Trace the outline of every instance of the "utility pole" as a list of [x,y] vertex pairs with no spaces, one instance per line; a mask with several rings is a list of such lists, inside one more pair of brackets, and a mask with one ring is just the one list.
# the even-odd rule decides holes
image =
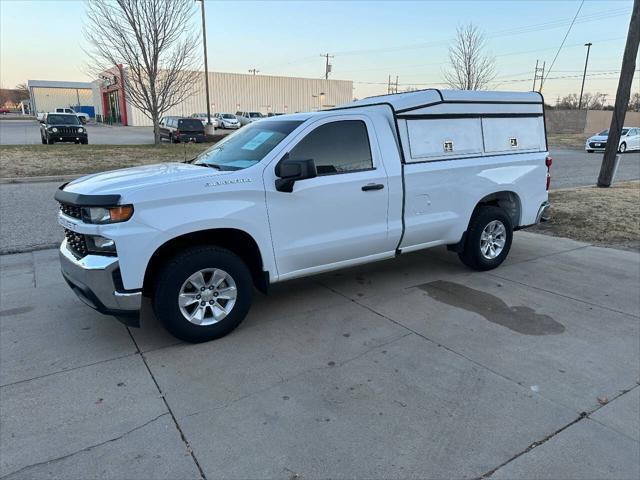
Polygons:
[[615,100],[615,104],[600,172],[597,183],[598,187],[610,187],[619,159],[617,153],[621,130],[623,126],[628,105],[640,40],[640,0],[635,0],[630,21],[617,91]]
[[395,87],[395,91],[394,93],[398,94],[398,77],[396,74]]
[[210,101],[208,75],[207,47],[206,42],[205,10],[205,0],[196,0],[201,2],[202,28],[203,36],[204,58],[205,80],[205,84],[207,115],[207,126],[211,127]]
[[593,44],[589,42],[584,45],[587,46],[587,51],[584,70],[582,83],[579,100],[578,110],[580,110],[582,105],[582,99],[584,88],[585,81],[588,62],[589,56],[590,48]]
[[392,93],[391,88],[391,75],[389,75],[388,78],[388,85],[387,94],[391,94]]
[[543,62],[542,67],[539,67],[539,60],[537,60],[534,72],[534,75],[532,91],[536,91],[536,83],[538,79],[540,80],[540,84],[538,88],[539,93],[541,91],[544,78],[544,74],[546,62],[547,61]]
[[329,62],[329,58],[334,58],[334,56],[328,53],[324,54],[319,55],[326,58],[325,71],[325,79],[328,80],[329,74],[332,70],[332,66]]
[[254,68],[253,69],[249,69],[248,72],[253,74],[254,76],[256,75],[258,75],[256,74],[260,72],[260,70],[258,70]]

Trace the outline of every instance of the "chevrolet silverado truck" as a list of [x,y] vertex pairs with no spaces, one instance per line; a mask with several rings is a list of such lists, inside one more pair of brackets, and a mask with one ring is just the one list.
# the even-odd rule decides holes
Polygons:
[[143,166],[86,176],[61,186],[54,196],[60,204],[59,221],[66,234],[59,251],[63,276],[80,299],[102,313],[113,315],[130,325],[138,326],[142,296],[150,298],[155,314],[173,335],[189,342],[207,341],[228,334],[243,320],[250,308],[255,288],[266,293],[270,284],[397,256],[414,251],[445,244],[471,269],[486,270],[498,267],[509,254],[514,231],[542,221],[547,210],[551,160],[547,150],[542,97],[537,93],[448,91],[430,90],[368,98],[326,111],[267,118],[238,130],[190,161]]

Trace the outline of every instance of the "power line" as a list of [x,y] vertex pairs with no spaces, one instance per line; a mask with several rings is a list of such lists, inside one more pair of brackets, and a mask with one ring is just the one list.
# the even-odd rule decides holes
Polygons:
[[569,34],[583,6],[585,0],[581,0],[581,2],[571,23],[564,37],[548,70],[546,76],[541,81],[540,87],[540,91],[542,91],[542,88],[546,79],[549,75],[557,59],[559,54],[562,49]]
[[[400,46],[374,48],[370,49],[363,49],[334,52],[339,56],[348,56],[372,53],[382,53],[400,50],[409,50],[441,45],[448,45],[451,40],[447,39]],[[562,19],[553,21],[516,27],[500,31],[486,37],[488,38],[495,38],[533,32],[561,27],[568,23],[569,19]],[[601,21],[602,19],[626,15],[630,12],[628,8],[622,8],[613,10],[596,12],[578,18],[574,17],[571,21],[571,27],[575,23],[587,23],[593,21]]]

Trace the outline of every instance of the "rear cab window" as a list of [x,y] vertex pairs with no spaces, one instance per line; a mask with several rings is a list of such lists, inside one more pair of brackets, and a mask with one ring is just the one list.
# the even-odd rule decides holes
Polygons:
[[179,119],[177,122],[177,127],[179,130],[190,131],[204,131],[204,127],[202,124],[202,122],[196,119],[192,119],[186,118],[188,119]]

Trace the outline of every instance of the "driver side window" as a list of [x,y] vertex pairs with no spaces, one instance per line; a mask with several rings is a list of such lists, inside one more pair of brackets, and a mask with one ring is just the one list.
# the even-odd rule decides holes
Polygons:
[[316,165],[318,175],[324,175],[354,172],[373,169],[371,150],[366,125],[362,120],[344,120],[328,123],[320,126],[311,132],[303,139],[289,152],[290,158],[297,160],[313,159]]

